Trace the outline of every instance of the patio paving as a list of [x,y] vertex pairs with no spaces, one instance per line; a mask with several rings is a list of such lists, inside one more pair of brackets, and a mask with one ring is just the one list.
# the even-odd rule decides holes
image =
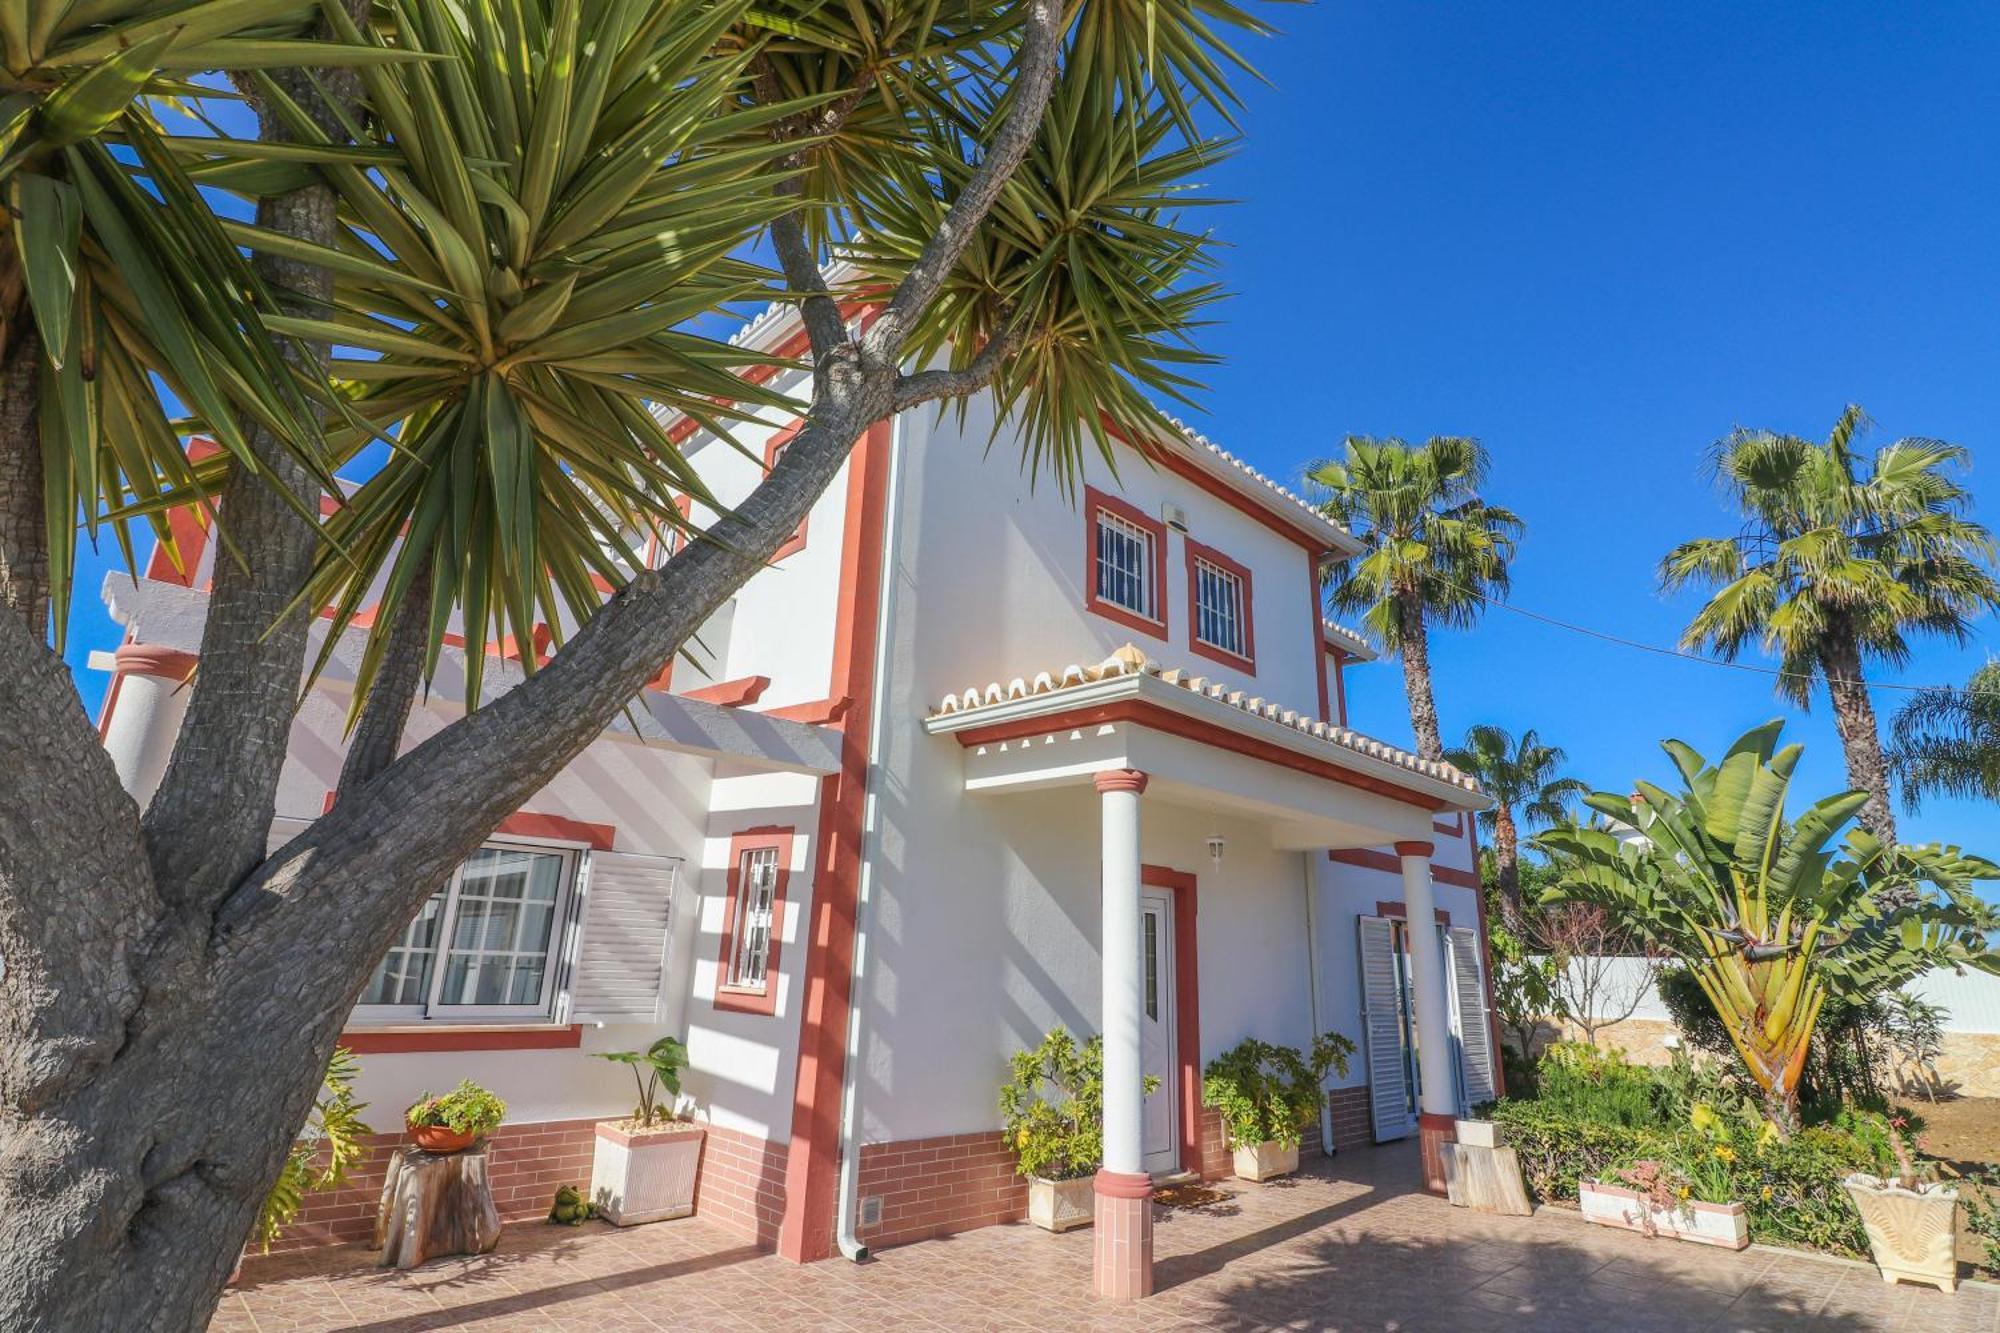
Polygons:
[[1477,1216],[1419,1192],[1414,1145],[1398,1145],[1316,1161],[1287,1182],[1217,1182],[1217,1202],[1156,1213],[1156,1296],[1133,1307],[1103,1307],[1090,1298],[1091,1232],[1051,1236],[1020,1223],[888,1250],[864,1266],[838,1260],[800,1267],[760,1252],[698,1218],[628,1229],[511,1224],[494,1255],[437,1262],[401,1275],[372,1267],[372,1253],[352,1246],[249,1261],[212,1323],[211,1333],[433,1330],[789,1330],[1278,1328],[1328,1330],[1622,1330],[1892,1329],[2000,1332],[2000,1290],[1964,1285],[1956,1295],[1883,1283],[1873,1268],[1754,1248],[1739,1254],[1600,1228],[1545,1211],[1530,1219]]

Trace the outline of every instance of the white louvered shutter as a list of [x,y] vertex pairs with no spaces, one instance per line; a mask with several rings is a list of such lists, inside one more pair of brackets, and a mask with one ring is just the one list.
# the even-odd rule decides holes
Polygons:
[[1494,1098],[1496,1083],[1493,1065],[1493,1048],[1478,935],[1472,928],[1452,927],[1447,931],[1453,990],[1454,1029],[1459,1053],[1461,1114],[1469,1114],[1472,1108]]
[[1384,917],[1362,916],[1358,918],[1364,1030],[1374,1138],[1378,1143],[1407,1136],[1415,1128],[1410,1112],[1404,1048],[1401,997],[1392,923]]
[[580,923],[565,1000],[566,1022],[659,1022],[667,978],[666,958],[679,860],[672,858],[592,850],[579,870]]

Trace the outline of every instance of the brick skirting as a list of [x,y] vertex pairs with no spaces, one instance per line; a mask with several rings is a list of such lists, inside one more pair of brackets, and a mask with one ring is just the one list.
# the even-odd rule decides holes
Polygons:
[[[489,1138],[489,1181],[503,1222],[533,1221],[546,1215],[557,1187],[567,1183],[587,1192],[592,1168],[596,1119],[504,1125]],[[767,1248],[775,1246],[784,1203],[785,1146],[711,1123],[706,1130],[697,1184],[696,1211],[739,1236]],[[371,1243],[389,1154],[408,1141],[404,1134],[372,1136],[362,1158],[339,1190],[307,1194],[298,1219],[272,1247],[274,1253],[342,1243]]]
[[[489,1179],[502,1220],[515,1221],[545,1216],[557,1186],[567,1183],[586,1189],[591,1172],[595,1119],[504,1125],[489,1138]],[[298,1219],[272,1247],[273,1253],[341,1243],[371,1241],[389,1154],[408,1141],[403,1133],[372,1136],[362,1158],[340,1189],[307,1194]]]
[[784,1211],[788,1145],[709,1123],[697,1183],[695,1214],[715,1222],[743,1238],[765,1248],[775,1247]]
[[881,1221],[876,1225],[858,1227],[858,1234],[871,1248],[883,1248],[1023,1218],[1026,1214],[1027,1182],[1015,1172],[1015,1159],[999,1130],[985,1132],[862,1145],[857,1191],[865,1213],[870,1198],[881,1199]]
[[1369,1085],[1333,1089],[1328,1094],[1335,1148],[1364,1147],[1373,1143],[1373,1132],[1369,1096]]

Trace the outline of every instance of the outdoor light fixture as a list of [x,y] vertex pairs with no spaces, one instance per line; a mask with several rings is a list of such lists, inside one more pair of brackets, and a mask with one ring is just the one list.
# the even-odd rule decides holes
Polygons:
[[1207,838],[1206,843],[1208,852],[1212,862],[1218,870],[1226,847],[1226,839],[1218,834]]

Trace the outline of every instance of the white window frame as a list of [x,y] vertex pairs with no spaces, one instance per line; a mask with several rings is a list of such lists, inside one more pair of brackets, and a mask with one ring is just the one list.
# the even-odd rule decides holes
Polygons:
[[[732,923],[734,938],[731,942],[729,963],[721,982],[723,987],[736,992],[763,994],[769,989],[771,948],[778,928],[778,882],[787,867],[782,864],[780,848],[776,846],[748,847],[741,852],[736,869],[739,895],[736,921]],[[768,857],[769,872],[766,900],[762,909],[764,930],[759,975],[755,982],[744,979],[744,964],[753,926],[754,901],[758,886],[751,873],[753,864],[765,864]]]
[[553,1015],[575,926],[571,919],[579,869],[584,848],[579,844],[510,836],[486,840],[480,850],[526,851],[561,857],[557,895],[552,907],[552,931],[546,954],[542,1001],[533,1005],[468,1005],[439,1003],[457,919],[466,862],[456,865],[443,891],[445,898],[426,996],[422,1003],[389,1005],[358,1003],[352,1012],[355,1027],[392,1026],[419,1023],[439,1025],[549,1021]]
[[[1159,553],[1156,547],[1157,535],[1152,531],[1107,508],[1100,507],[1095,510],[1093,576],[1096,600],[1151,622],[1164,621],[1160,603],[1162,591],[1157,585],[1156,573],[1159,566]],[[1115,564],[1107,557],[1106,528],[1137,545],[1139,567],[1134,571]],[[1107,585],[1107,575],[1135,583],[1142,605],[1136,606],[1117,597]]]
[[[1248,589],[1246,581],[1241,575],[1196,554],[1193,560],[1195,583],[1193,634],[1199,643],[1237,658],[1249,659]],[[1211,622],[1233,627],[1235,643],[1226,643],[1210,637],[1203,629]],[[1206,594],[1211,587],[1227,590],[1229,601],[1227,606],[1218,608],[1211,604]]]

